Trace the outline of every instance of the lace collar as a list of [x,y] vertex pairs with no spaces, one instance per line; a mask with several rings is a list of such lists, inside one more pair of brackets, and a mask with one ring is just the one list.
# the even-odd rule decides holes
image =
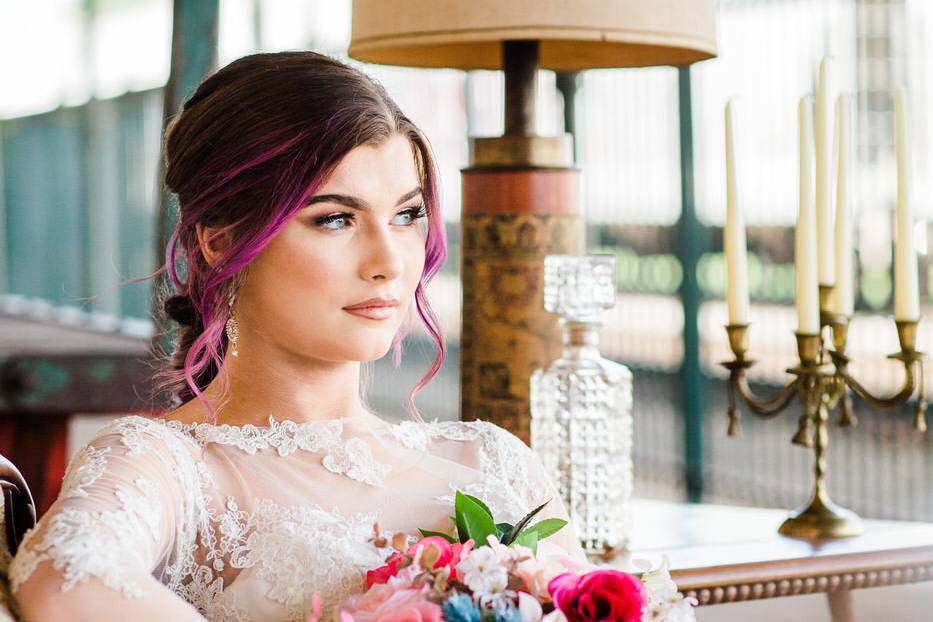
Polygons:
[[[299,450],[323,454],[321,462],[327,470],[376,486],[382,486],[391,469],[389,465],[376,462],[370,445],[361,438],[343,439],[343,430],[348,421],[360,421],[358,417],[303,421],[277,420],[270,414],[268,426],[200,423],[185,423],[175,420],[159,419],[155,420],[195,441],[199,445],[216,444],[233,446],[249,454],[255,454],[258,450],[275,449],[280,456],[287,456]],[[417,451],[426,451],[431,440],[440,436],[450,440],[467,441],[476,439],[483,429],[484,421],[440,421],[436,419],[422,423],[408,420],[392,423],[382,420],[384,427],[373,429],[374,433],[388,432],[404,446]]]
[[279,421],[270,416],[268,426],[197,423],[184,423],[173,420],[158,420],[170,428],[191,437],[201,446],[210,443],[233,446],[249,454],[266,449],[275,449],[280,456],[287,456],[299,450],[323,454],[321,462],[326,469],[334,473],[345,475],[352,479],[380,487],[391,470],[391,466],[375,461],[371,446],[361,439],[355,438],[344,441],[342,435],[345,419],[317,420],[298,422],[290,420]]
[[344,419],[315,420],[299,422],[288,420],[276,420],[270,414],[268,426],[223,424],[214,424],[203,422],[185,423],[174,420],[159,420],[170,428],[191,436],[200,444],[211,443],[231,445],[252,454],[261,449],[275,448],[281,456],[287,455],[299,449],[310,451],[318,451],[340,438],[343,428]]

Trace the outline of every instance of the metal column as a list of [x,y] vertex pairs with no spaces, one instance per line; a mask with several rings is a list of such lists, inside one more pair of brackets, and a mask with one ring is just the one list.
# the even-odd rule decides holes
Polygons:
[[678,233],[678,255],[684,272],[680,292],[684,318],[683,336],[684,346],[683,360],[679,373],[681,396],[681,406],[684,419],[685,479],[688,499],[693,502],[701,501],[703,492],[703,423],[705,406],[704,379],[700,362],[700,340],[697,321],[701,299],[701,294],[697,277],[697,265],[705,246],[706,231],[696,217],[695,209],[691,87],[690,67],[678,68],[679,126],[680,130],[681,214],[677,227]]

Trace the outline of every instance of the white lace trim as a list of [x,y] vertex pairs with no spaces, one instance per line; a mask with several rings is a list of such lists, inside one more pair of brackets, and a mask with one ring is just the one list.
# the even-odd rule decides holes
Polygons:
[[430,441],[438,437],[459,441],[473,441],[482,433],[482,426],[476,424],[486,424],[482,421],[440,421],[436,419],[430,422],[421,423],[414,421],[403,421],[395,424],[389,428],[393,436],[406,447],[420,451],[425,451]]
[[184,423],[173,420],[158,420],[171,428],[192,436],[199,444],[214,443],[234,446],[250,454],[254,454],[260,450],[274,448],[280,456],[290,455],[299,449],[311,452],[322,452],[338,443],[342,433],[343,424],[341,419],[299,422],[288,420],[279,421],[270,416],[268,426],[197,423]]
[[289,420],[279,421],[270,416],[268,426],[197,423],[184,423],[172,420],[162,421],[170,428],[191,436],[201,445],[211,443],[234,446],[250,454],[273,447],[280,456],[287,456],[299,450],[323,454],[322,463],[327,470],[381,488],[391,470],[391,466],[375,461],[370,445],[359,439],[354,439],[344,442],[342,438],[343,423],[341,419],[299,422]]
[[226,602],[234,599],[224,598],[224,582],[222,577],[215,577],[208,566],[198,566],[191,576],[191,581],[185,585],[179,587],[175,593],[194,607],[205,617],[209,620],[219,622],[250,622],[248,613],[235,602]]
[[[249,555],[245,558],[246,566],[258,565],[258,574],[269,586],[267,597],[286,606],[289,622],[304,620],[308,614],[307,606],[309,596],[314,590],[325,596],[331,605],[365,589],[365,579],[360,571],[380,565],[384,557],[373,547],[366,545],[366,538],[372,534],[372,524],[378,519],[380,511],[357,513],[349,516],[315,507],[283,507],[267,499],[259,499],[251,519],[249,543]],[[330,611],[325,611],[321,619],[326,619]]]
[[88,497],[86,487],[94,483],[104,472],[106,465],[106,454],[110,452],[109,446],[101,449],[88,445],[79,451],[72,460],[72,468],[68,469],[61,488],[60,496],[67,498]]
[[[364,571],[382,564],[389,546],[378,548],[367,543],[374,523],[381,516],[378,511],[356,513],[348,515],[313,504],[297,507],[287,507],[265,498],[257,499],[252,512],[243,511],[233,496],[227,496],[223,513],[208,508],[209,524],[201,538],[210,566],[195,565],[190,572],[191,580],[176,592],[213,622],[242,622],[248,620],[245,611],[237,604],[235,592],[224,592],[225,582],[219,574],[227,565],[240,569],[256,568],[256,577],[264,583],[264,596],[284,606],[287,622],[302,622],[307,618],[310,595],[316,592],[324,597],[324,619],[328,619],[335,604],[365,588]],[[383,532],[383,536],[391,540],[392,532]]]
[[72,507],[65,507],[54,515],[44,536],[38,544],[31,543],[38,532],[35,528],[27,534],[21,545],[22,554],[16,556],[10,570],[11,591],[16,592],[42,561],[53,560],[55,569],[62,571],[64,579],[61,590],[66,591],[93,576],[99,578],[109,587],[120,590],[126,597],[142,597],[142,588],[125,577],[128,570],[148,572],[147,559],[151,558],[161,530],[162,511],[161,498],[155,484],[141,476],[134,482],[139,491],[116,484],[114,494],[121,502],[121,508],[116,510],[91,511]]

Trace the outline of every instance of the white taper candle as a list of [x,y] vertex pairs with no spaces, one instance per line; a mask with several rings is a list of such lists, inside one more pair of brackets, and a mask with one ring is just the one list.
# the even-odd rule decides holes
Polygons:
[[837,179],[835,225],[835,258],[836,278],[833,311],[850,317],[854,310],[854,256],[851,183],[852,151],[853,147],[851,123],[851,97],[841,94],[836,101],[837,133]]
[[826,56],[820,65],[815,114],[815,193],[818,259],[819,265],[819,284],[830,285],[835,284],[834,252],[832,221],[832,167],[834,122],[833,117],[836,95],[834,64],[832,57]]
[[897,197],[895,239],[895,320],[919,320],[919,308],[917,262],[913,236],[913,228],[910,169],[911,164],[908,137],[909,114],[906,89],[900,86],[895,93],[895,137],[897,168]]
[[813,98],[808,95],[800,99],[798,107],[800,169],[799,178],[799,210],[795,233],[795,273],[798,322],[797,332],[803,334],[818,334],[820,330],[817,260],[816,219],[814,203],[813,168],[814,150],[812,112]]
[[749,320],[749,302],[746,233],[742,213],[737,173],[738,169],[735,143],[736,111],[735,101],[730,99],[725,108],[726,194],[727,203],[726,224],[724,234],[724,245],[727,262],[727,301],[729,321],[730,325],[747,324]]

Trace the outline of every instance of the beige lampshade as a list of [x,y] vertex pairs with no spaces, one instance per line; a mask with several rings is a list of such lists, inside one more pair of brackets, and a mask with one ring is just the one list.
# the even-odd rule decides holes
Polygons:
[[539,68],[556,70],[663,65],[684,65],[716,56],[715,0],[353,0],[352,31],[349,55],[359,61],[393,65],[474,69],[501,69],[501,42],[507,40],[539,40]]

